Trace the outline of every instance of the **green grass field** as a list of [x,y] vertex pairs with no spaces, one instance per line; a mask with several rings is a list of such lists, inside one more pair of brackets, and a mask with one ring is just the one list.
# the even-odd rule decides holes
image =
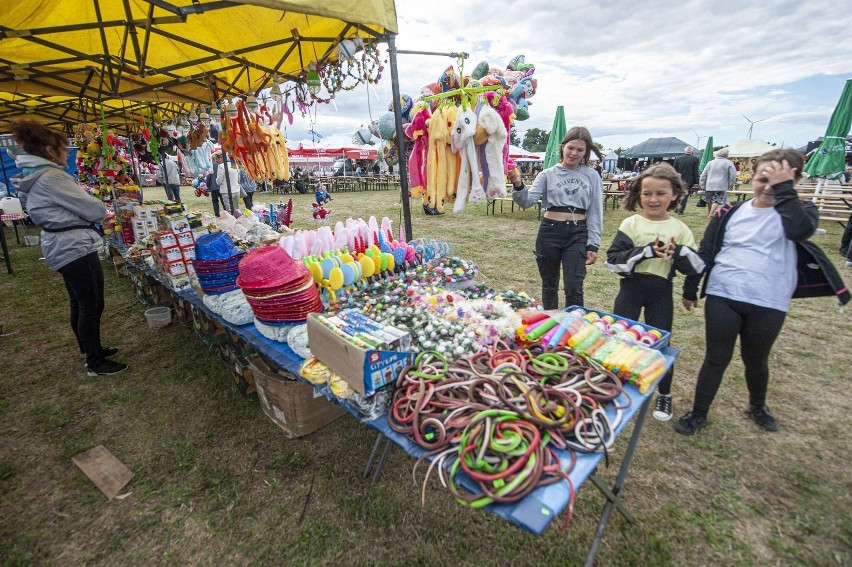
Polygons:
[[[391,452],[381,483],[373,488],[361,476],[375,433],[347,415],[308,437],[288,441],[255,402],[240,397],[227,366],[188,329],[177,323],[156,332],[146,327],[143,306],[110,265],[106,265],[105,343],[122,349],[116,358],[132,365],[129,371],[111,378],[87,378],[67,321],[67,297],[60,277],[46,269],[38,247],[19,246],[8,227],[14,275],[0,274],[0,358],[0,565],[483,565],[571,565],[583,562],[604,501],[590,483],[579,491],[573,522],[567,532],[559,531],[560,518],[538,538],[487,512],[460,507],[432,476],[424,508],[410,472],[415,461],[397,449]],[[740,360],[731,363],[710,416],[711,425],[692,439],[676,434],[670,423],[647,422],[623,495],[637,522],[633,526],[614,514],[597,558],[600,565],[852,565],[852,477],[846,459],[850,445],[852,323],[831,298],[795,300],[772,354],[769,400],[781,428],[774,434],[759,430],[745,415],[747,397]],[[428,217],[412,202],[414,234],[453,242],[457,255],[478,263],[482,278],[496,288],[541,293],[532,251],[538,221],[534,210],[486,216],[485,206],[470,207],[463,215]],[[673,387],[676,417],[688,409],[704,347],[703,308],[689,314],[677,304],[672,344],[681,349]],[[71,461],[72,456],[102,444],[135,473],[123,499],[109,502]],[[332,193],[332,222],[349,217],[389,216],[397,227],[401,213],[398,192]],[[611,310],[619,281],[600,261],[589,269],[585,300],[590,307]],[[840,267],[844,265],[836,250],[842,229],[835,224],[814,239]],[[310,195],[293,195],[295,227],[310,228]],[[605,210],[604,251],[626,212]],[[701,238],[707,214],[692,203],[684,219]],[[209,199],[189,198],[191,188],[181,189],[189,208],[210,210]],[[628,437],[619,438],[614,462],[620,462]],[[164,195],[157,187],[146,191],[148,199]],[[838,267],[848,283],[852,283],[852,270]],[[601,472],[613,482],[617,467]],[[256,194],[256,202],[270,202],[269,195]]]

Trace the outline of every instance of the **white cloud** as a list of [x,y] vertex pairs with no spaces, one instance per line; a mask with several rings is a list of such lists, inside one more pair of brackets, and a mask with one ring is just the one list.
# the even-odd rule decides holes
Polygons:
[[[674,136],[694,144],[697,135],[712,135],[717,145],[733,143],[746,135],[749,125],[743,114],[756,121],[753,137],[798,146],[823,134],[846,77],[852,76],[852,39],[842,7],[832,0],[711,2],[613,1],[596,5],[537,0],[522,3],[505,0],[468,0],[464,2],[396,0],[400,31],[397,41],[398,49],[471,53],[464,66],[467,73],[481,60],[503,68],[514,55],[522,54],[537,67],[538,93],[531,99],[530,120],[517,123],[521,134],[531,127],[550,130],[556,106],[564,105],[569,124],[585,124],[606,147],[628,146],[654,136]],[[325,135],[353,133],[359,126],[384,113],[390,98],[390,69],[386,69],[381,84],[339,95],[335,106],[323,105],[316,111],[315,128]],[[421,86],[435,81],[446,66],[457,63],[448,57],[399,55],[400,90],[416,96]],[[290,135],[303,138],[309,126],[297,118]]]

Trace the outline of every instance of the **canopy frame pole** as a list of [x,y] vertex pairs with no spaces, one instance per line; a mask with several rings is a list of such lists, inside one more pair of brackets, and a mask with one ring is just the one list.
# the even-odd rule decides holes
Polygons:
[[402,118],[396,47],[395,40],[396,34],[388,34],[389,58],[391,70],[391,80],[393,100],[393,110],[395,118],[395,128],[397,139],[397,150],[399,158],[398,167],[400,174],[400,193],[406,242],[413,240],[412,221],[410,208],[407,164],[402,123]]

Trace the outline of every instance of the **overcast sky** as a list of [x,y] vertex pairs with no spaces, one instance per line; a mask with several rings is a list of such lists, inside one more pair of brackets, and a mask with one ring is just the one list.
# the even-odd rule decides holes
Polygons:
[[[605,148],[629,147],[650,137],[675,136],[693,145],[711,135],[716,145],[729,145],[745,137],[750,126],[743,114],[755,122],[752,138],[797,147],[823,134],[846,80],[852,77],[852,15],[849,2],[833,0],[737,0],[669,2],[617,0],[599,3],[552,0],[509,1],[505,0],[396,0],[400,30],[396,41],[399,49],[470,53],[464,72],[468,74],[481,59],[503,69],[514,55],[524,54],[527,62],[535,64],[539,90],[531,100],[530,119],[516,123],[520,138],[529,127],[550,130],[557,105],[564,105],[567,125],[585,125]],[[380,84],[340,94],[333,105],[319,105],[314,128],[320,135],[350,138],[359,127],[385,112],[391,97],[390,72],[387,68]],[[400,90],[415,97],[423,85],[436,81],[448,64],[458,64],[445,56],[399,55]],[[287,135],[292,140],[309,137],[310,120],[297,118]]]

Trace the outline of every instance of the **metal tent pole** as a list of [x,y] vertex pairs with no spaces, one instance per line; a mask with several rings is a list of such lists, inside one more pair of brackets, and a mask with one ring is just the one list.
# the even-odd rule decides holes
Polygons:
[[402,120],[399,82],[398,75],[395,39],[396,34],[390,34],[388,38],[393,104],[397,142],[397,148],[399,159],[398,165],[400,176],[400,190],[406,241],[411,241],[413,238],[409,194],[407,167]]

